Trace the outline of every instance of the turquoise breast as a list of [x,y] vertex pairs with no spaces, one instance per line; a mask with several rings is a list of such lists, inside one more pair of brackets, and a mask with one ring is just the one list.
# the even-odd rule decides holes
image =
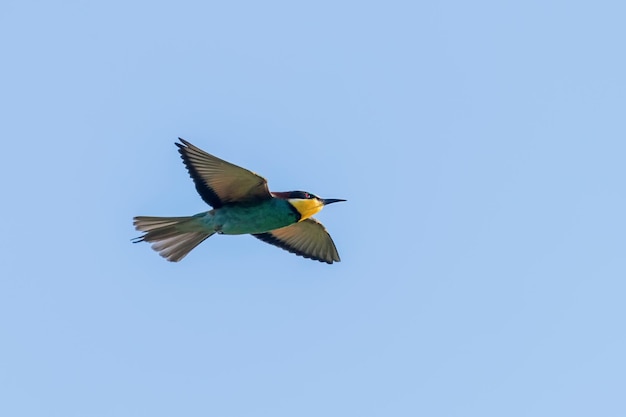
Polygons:
[[213,210],[205,214],[203,221],[210,228],[224,234],[234,235],[243,234],[252,234],[261,233],[287,226],[297,222],[300,217],[298,213],[287,201],[275,198],[263,202],[251,204],[245,204],[241,203],[226,205],[218,209]]

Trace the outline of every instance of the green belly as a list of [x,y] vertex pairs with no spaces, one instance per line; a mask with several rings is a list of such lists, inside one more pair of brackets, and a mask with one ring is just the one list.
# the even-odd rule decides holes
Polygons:
[[213,210],[204,214],[202,219],[205,226],[220,233],[233,235],[242,234],[252,234],[265,232],[287,226],[297,222],[299,217],[295,210],[286,201],[278,199],[272,199],[256,204],[236,204],[226,205],[218,209]]

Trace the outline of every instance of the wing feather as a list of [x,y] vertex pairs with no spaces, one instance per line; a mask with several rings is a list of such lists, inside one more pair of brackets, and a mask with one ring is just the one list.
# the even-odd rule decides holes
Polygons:
[[248,170],[211,155],[183,139],[179,138],[181,142],[176,144],[186,167],[195,184],[197,191],[205,202],[213,207],[218,208],[228,203],[257,201],[271,198],[266,179]]
[[328,263],[339,262],[340,258],[335,245],[332,239],[323,225],[312,217],[292,225],[261,234],[254,234],[255,237],[265,242],[276,246],[295,254],[303,257]]

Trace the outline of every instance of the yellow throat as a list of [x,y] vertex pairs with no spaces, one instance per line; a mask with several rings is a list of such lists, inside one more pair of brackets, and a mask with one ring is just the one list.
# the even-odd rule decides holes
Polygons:
[[288,199],[289,203],[293,205],[298,211],[301,215],[300,221],[304,220],[312,216],[320,211],[324,206],[323,202],[315,198],[310,199]]

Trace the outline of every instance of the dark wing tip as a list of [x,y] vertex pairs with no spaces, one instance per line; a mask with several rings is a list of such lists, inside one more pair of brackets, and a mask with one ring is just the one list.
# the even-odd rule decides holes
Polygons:
[[222,202],[220,198],[217,194],[204,179],[194,164],[191,159],[190,154],[202,155],[204,152],[189,142],[179,137],[178,139],[183,143],[174,142],[178,149],[178,151],[183,162],[190,176],[194,182],[196,190],[202,199],[208,204],[215,208],[218,208],[222,206]]
[[[276,237],[270,232],[265,232],[267,233],[253,234],[251,235],[267,243],[280,248],[301,257],[308,259],[315,260],[320,262],[329,264],[333,264],[333,262],[340,262],[340,259],[335,247],[336,258],[332,254],[328,257],[322,258],[309,253],[303,251]],[[333,245],[334,248],[334,242]]]
[[195,148],[196,147],[189,142],[179,137],[178,139],[179,139],[181,143],[175,142],[175,144],[178,148],[178,152],[182,155],[184,156],[184,153],[193,148]]

